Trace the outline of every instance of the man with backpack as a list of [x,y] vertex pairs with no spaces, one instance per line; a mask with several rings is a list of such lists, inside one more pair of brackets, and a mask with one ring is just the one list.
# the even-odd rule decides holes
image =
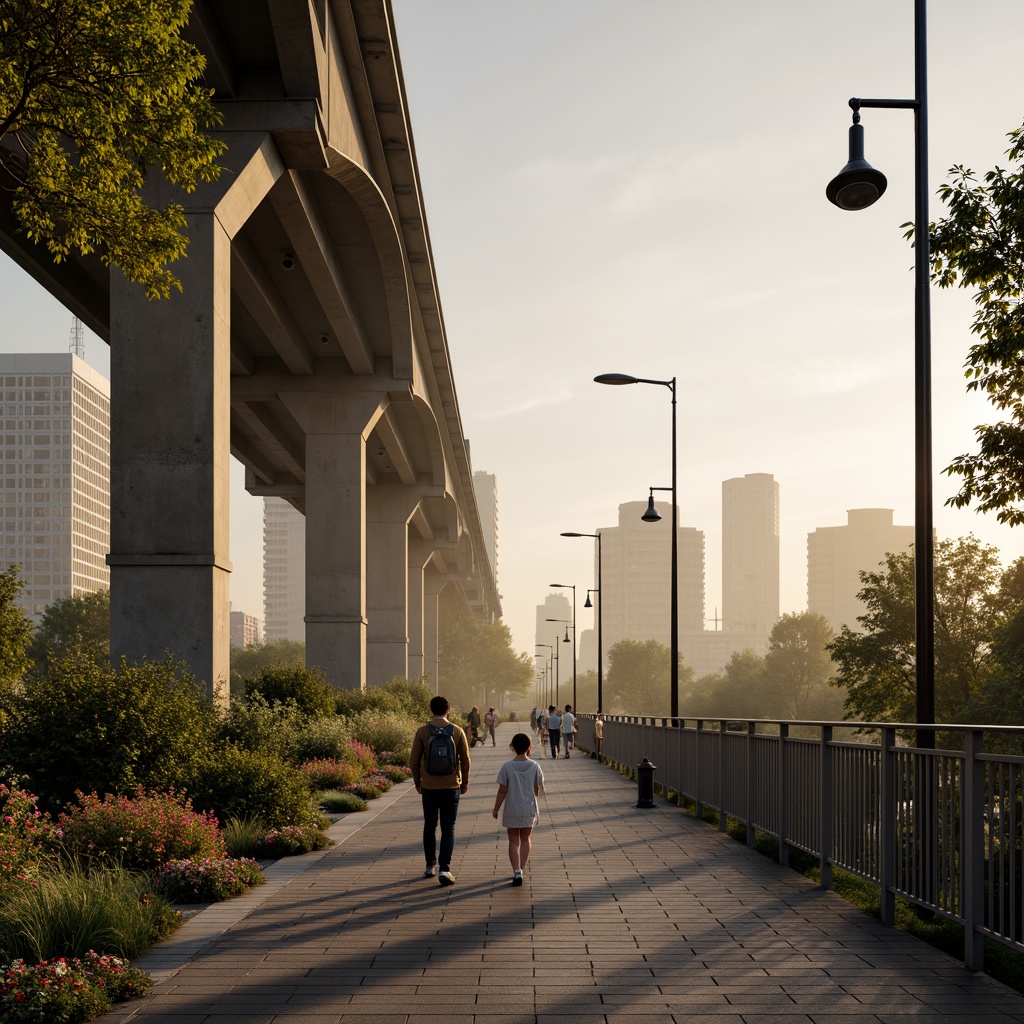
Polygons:
[[[455,825],[460,796],[468,791],[470,767],[469,745],[464,731],[447,719],[450,708],[448,700],[441,696],[436,696],[429,701],[433,719],[417,730],[413,741],[410,764],[415,790],[421,795],[424,815],[423,843],[426,865],[424,877],[438,876],[441,886],[449,886],[456,882],[451,867],[455,836]],[[441,839],[439,852],[436,843],[437,822],[440,822]]]

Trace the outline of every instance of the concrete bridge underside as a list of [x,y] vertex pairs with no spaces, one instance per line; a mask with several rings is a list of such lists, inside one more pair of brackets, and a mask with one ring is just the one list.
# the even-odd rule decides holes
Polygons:
[[[389,0],[197,0],[187,33],[207,58],[206,78],[225,120],[221,135],[229,144],[220,181],[185,198],[189,255],[174,268],[185,288],[169,300],[148,301],[141,289],[87,257],[56,266],[17,231],[6,208],[0,211],[0,246],[110,344],[112,381],[111,638],[114,657],[180,656],[215,691],[228,676],[229,454],[244,462],[251,494],[281,496],[306,515],[306,660],[324,667],[334,685],[350,687],[437,670],[437,594],[448,583],[457,586],[481,619],[501,615],[493,576],[486,554],[446,342]],[[156,202],[172,198],[160,181],[148,185]]]

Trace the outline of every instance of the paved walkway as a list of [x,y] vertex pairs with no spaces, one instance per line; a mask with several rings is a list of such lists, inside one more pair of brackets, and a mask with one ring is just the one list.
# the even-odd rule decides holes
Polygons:
[[916,940],[883,926],[859,910],[671,807],[635,810],[636,785],[581,755],[568,761],[541,759],[548,785],[525,886],[512,889],[504,833],[491,818],[497,770],[515,726],[503,725],[498,747],[475,750],[473,783],[460,808],[455,861],[458,883],[448,890],[422,876],[420,804],[410,784],[396,787],[367,814],[348,816],[333,829],[340,842],[330,850],[273,864],[270,885],[202,912],[138,963],[159,978],[152,994],[102,1017],[105,1024],[592,1024],[842,1024],[1024,1022],[1024,998]]

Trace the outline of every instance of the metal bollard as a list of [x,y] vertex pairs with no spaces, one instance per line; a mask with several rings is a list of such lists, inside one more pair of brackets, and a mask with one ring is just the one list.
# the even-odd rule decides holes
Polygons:
[[654,808],[654,773],[656,766],[645,756],[642,762],[637,766],[638,798],[637,808],[647,809]]

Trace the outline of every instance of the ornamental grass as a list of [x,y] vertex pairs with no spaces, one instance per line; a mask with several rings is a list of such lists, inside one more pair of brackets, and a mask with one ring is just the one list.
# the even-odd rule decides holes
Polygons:
[[354,793],[332,789],[319,792],[316,797],[318,804],[325,811],[332,814],[359,812],[367,809],[367,802]]

